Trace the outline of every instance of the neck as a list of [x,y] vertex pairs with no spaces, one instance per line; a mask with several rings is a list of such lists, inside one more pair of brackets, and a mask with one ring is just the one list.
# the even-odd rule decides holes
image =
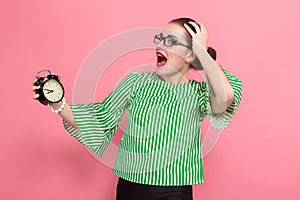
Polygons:
[[180,72],[176,72],[178,73],[170,74],[161,74],[157,73],[158,77],[164,81],[168,83],[175,84],[180,84],[185,83],[191,80],[189,79],[188,74],[187,72],[183,74]]

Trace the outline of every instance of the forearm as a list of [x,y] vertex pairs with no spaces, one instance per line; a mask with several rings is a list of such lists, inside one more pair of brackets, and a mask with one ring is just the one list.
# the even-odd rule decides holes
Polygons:
[[[69,124],[75,128],[76,128],[76,124],[73,113],[68,103],[66,103],[63,109],[59,114],[62,118],[64,120]],[[57,103],[51,105],[54,110],[55,108],[55,110],[59,108],[61,104],[61,102]]]
[[221,103],[227,102],[233,99],[234,93],[233,89],[227,77],[224,73],[220,65],[214,60],[211,57],[207,52],[202,49],[194,50],[194,51],[199,59],[209,81],[210,82],[213,89],[216,100]]

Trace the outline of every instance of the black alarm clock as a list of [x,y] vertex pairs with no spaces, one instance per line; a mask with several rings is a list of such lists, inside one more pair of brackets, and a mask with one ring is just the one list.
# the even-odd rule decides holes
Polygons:
[[[40,103],[42,103],[44,105],[49,105],[49,103],[55,103],[59,102],[63,99],[64,95],[64,88],[60,81],[59,82],[58,76],[51,73],[50,70],[42,70],[37,73],[38,75],[37,79],[39,79],[33,84],[36,86],[40,86],[40,88],[35,90],[36,94],[40,94],[39,95],[38,99]],[[40,74],[43,72],[47,72],[50,74],[46,76],[45,77],[41,76],[40,78]]]

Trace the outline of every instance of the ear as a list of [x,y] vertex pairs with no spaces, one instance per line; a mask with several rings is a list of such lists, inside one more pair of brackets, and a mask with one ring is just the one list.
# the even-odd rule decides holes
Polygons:
[[196,59],[196,54],[191,50],[189,50],[186,54],[185,58],[186,62],[191,63]]

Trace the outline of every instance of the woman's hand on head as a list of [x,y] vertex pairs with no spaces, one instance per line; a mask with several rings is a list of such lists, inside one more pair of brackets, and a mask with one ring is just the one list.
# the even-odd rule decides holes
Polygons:
[[193,51],[194,49],[199,47],[206,51],[207,51],[207,31],[204,26],[203,24],[199,23],[198,24],[194,22],[190,21],[189,24],[195,28],[196,32],[194,32],[185,22],[184,26],[188,32],[192,37],[193,43]]

